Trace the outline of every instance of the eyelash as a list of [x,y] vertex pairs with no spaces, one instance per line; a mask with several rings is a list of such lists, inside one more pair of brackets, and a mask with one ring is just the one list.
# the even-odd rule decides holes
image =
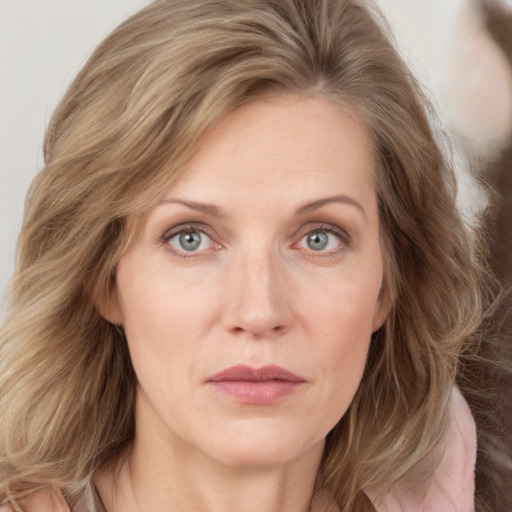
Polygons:
[[297,245],[308,236],[314,233],[327,233],[335,235],[339,240],[341,246],[331,250],[322,250],[317,252],[312,249],[309,252],[308,256],[314,255],[316,257],[335,257],[342,251],[352,246],[352,242],[351,238],[345,230],[343,230],[336,226],[329,224],[318,224],[313,227],[309,227],[300,237],[297,242],[292,243],[292,247]]
[[[320,250],[316,252],[312,248],[309,252],[308,256],[332,257],[338,255],[339,252],[351,247],[352,243],[351,239],[347,232],[331,224],[319,224],[307,228],[291,246],[295,247],[306,237],[314,233],[327,233],[335,235],[340,241],[341,247],[338,247],[333,250]],[[198,232],[208,237],[220,249],[220,244],[214,242],[214,237],[209,235],[203,224],[181,224],[165,232],[159,240],[165,247],[175,255],[182,258],[187,258],[196,257],[209,249],[196,252],[192,251],[188,254],[183,250],[177,249],[170,244],[170,241],[177,236],[186,232]]]
[[[174,237],[186,232],[198,232],[205,235],[213,241],[213,237],[208,234],[203,224],[181,224],[165,232],[159,241],[171,252],[178,257],[185,258],[197,257],[201,252],[201,255],[204,251],[197,252],[191,251],[188,255],[185,250],[181,251],[171,245],[170,242]],[[220,247],[220,244],[214,244],[216,245]]]

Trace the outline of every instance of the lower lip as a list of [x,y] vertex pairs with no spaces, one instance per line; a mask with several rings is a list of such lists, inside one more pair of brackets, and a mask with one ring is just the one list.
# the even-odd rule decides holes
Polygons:
[[267,405],[275,403],[288,396],[292,395],[302,386],[303,382],[297,382],[274,380],[269,381],[210,381],[210,383],[215,390],[233,399],[238,403],[254,405]]

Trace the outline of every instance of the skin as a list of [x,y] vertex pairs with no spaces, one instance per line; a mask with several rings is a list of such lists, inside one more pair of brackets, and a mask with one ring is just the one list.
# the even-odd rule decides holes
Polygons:
[[[106,319],[123,325],[139,383],[136,406],[136,436],[132,450],[115,478],[108,470],[98,474],[95,481],[108,512],[145,510],[176,511],[290,512],[331,509],[324,500],[311,500],[325,437],[348,408],[360,383],[372,333],[380,327],[387,312],[386,301],[381,299],[382,263],[372,141],[358,119],[321,97],[281,96],[253,102],[228,115],[208,134],[183,176],[162,196],[162,200],[149,215],[141,235],[122,258],[117,269],[115,295],[101,308]],[[221,393],[207,380],[216,373],[240,363],[254,367],[275,364],[300,376],[305,381],[291,394],[267,405],[245,404]],[[201,239],[197,250],[184,250],[179,237],[185,232]],[[319,235],[328,246],[313,250],[309,236]]]

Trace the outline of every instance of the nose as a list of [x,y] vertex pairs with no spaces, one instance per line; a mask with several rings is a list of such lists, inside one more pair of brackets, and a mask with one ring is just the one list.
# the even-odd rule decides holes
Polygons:
[[260,250],[258,254],[246,255],[241,255],[232,262],[228,271],[224,302],[223,321],[225,329],[234,334],[241,336],[248,336],[254,339],[266,339],[278,337],[289,330],[292,322],[291,297],[292,291],[285,277],[285,273],[277,261],[278,257]]

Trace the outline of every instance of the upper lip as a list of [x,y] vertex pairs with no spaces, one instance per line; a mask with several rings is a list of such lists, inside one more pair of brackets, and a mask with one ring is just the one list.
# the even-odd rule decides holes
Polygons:
[[265,382],[275,380],[300,383],[305,381],[306,380],[290,371],[274,365],[269,365],[257,368],[252,367],[245,365],[238,365],[226,369],[210,377],[208,381],[212,382],[233,381]]

